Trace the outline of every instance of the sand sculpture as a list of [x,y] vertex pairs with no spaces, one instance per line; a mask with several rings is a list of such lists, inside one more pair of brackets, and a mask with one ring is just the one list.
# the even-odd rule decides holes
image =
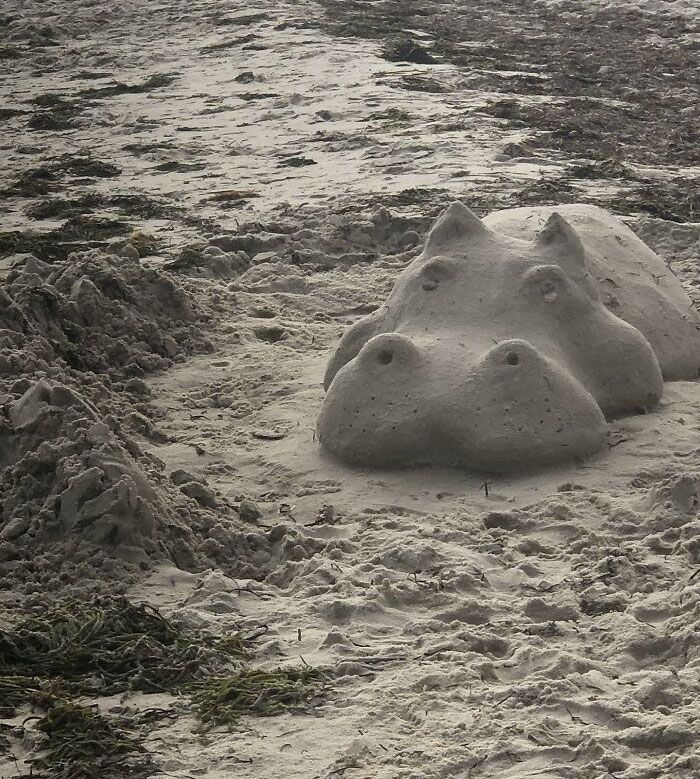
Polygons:
[[696,379],[700,365],[700,321],[681,285],[662,260],[617,219],[597,207],[582,205],[514,209],[494,213],[482,220],[457,201],[442,214],[428,235],[423,252],[401,274],[384,306],[357,322],[346,332],[329,363],[325,378],[326,396],[317,426],[323,447],[346,461],[369,466],[439,464],[488,471],[504,471],[547,464],[590,454],[605,444],[608,418],[646,411],[659,402],[665,380]]

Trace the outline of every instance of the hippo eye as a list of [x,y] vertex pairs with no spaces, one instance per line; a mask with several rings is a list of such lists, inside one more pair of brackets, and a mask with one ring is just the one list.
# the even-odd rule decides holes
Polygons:
[[515,352],[511,351],[506,354],[506,363],[509,365],[514,366],[519,364],[520,360],[519,355]]
[[548,304],[555,302],[563,292],[569,289],[570,285],[560,266],[556,265],[541,265],[529,268],[523,278],[523,285],[541,300]]
[[388,349],[381,349],[377,354],[377,359],[380,364],[387,365],[391,363],[393,359],[393,353]]
[[423,290],[428,291],[432,291],[436,290],[442,280],[450,279],[455,277],[457,273],[457,268],[455,263],[452,259],[445,257],[435,257],[430,260],[422,267],[421,272],[424,279],[422,286]]
[[557,287],[555,283],[549,280],[542,283],[541,292],[544,300],[548,303],[554,302],[558,296],[558,292]]

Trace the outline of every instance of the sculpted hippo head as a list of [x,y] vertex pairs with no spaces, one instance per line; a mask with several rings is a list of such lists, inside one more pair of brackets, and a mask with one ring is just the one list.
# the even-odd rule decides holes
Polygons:
[[439,464],[494,471],[551,463],[592,453],[605,442],[607,417],[646,410],[658,401],[662,393],[662,376],[654,350],[640,331],[613,314],[601,303],[596,280],[588,271],[585,247],[570,223],[554,212],[537,232],[524,238],[493,231],[461,203],[453,203],[441,216],[427,238],[424,250],[401,274],[384,306],[353,325],[345,334],[328,365],[325,380],[327,393],[318,423],[319,439],[328,451],[350,462],[373,466]]

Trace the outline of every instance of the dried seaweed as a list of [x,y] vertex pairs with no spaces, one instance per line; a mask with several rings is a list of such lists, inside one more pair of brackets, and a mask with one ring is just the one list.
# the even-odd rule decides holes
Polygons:
[[78,705],[55,697],[47,702],[47,711],[36,723],[36,729],[44,735],[39,745],[40,754],[29,761],[30,765],[41,770],[41,775],[51,779],[120,779],[130,777],[142,779],[158,772],[158,767],[142,745],[141,739],[127,732],[120,720],[102,716],[96,707]]
[[82,90],[79,94],[83,97],[95,97],[99,98],[116,96],[124,94],[140,94],[149,92],[156,89],[168,86],[176,80],[177,74],[164,73],[152,75],[142,82],[131,84],[119,82],[103,87],[90,88]]
[[193,699],[203,726],[234,726],[244,715],[270,716],[307,707],[321,693],[324,676],[318,671],[307,666],[300,668],[280,668],[273,671],[243,670],[228,676],[211,678],[194,686]]
[[237,634],[220,637],[189,631],[164,618],[155,608],[143,604],[136,605],[121,597],[97,598],[88,603],[68,602],[36,615],[29,616],[12,629],[0,632],[0,691],[7,692],[8,706],[16,706],[32,697],[46,682],[58,682],[75,695],[113,694],[128,690],[177,692],[186,684],[245,657],[245,640]]

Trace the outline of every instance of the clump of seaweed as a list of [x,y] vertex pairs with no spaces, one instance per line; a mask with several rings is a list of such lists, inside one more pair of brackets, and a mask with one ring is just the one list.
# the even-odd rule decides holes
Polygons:
[[156,764],[141,743],[141,739],[126,732],[118,719],[114,718],[109,719],[100,714],[96,707],[80,705],[54,697],[47,704],[46,715],[37,719],[36,728],[44,737],[39,745],[40,755],[29,761],[32,768],[39,768],[47,779],[118,779],[123,777],[146,778],[158,772]]
[[78,119],[84,113],[86,106],[79,101],[67,100],[59,95],[47,94],[40,96],[33,101],[35,105],[42,109],[32,115],[28,121],[27,126],[33,130],[56,131],[72,129],[78,126]]
[[564,177],[554,177],[550,178],[542,176],[537,180],[531,182],[512,195],[516,205],[554,205],[564,203],[571,203],[576,201],[577,195],[569,181]]
[[148,692],[178,691],[185,685],[244,657],[246,652],[244,638],[238,634],[216,637],[206,633],[194,633],[166,619],[154,608],[144,604],[135,605],[123,596],[98,597],[87,603],[70,601],[26,618],[12,629],[0,631],[0,691],[6,692],[7,706],[16,706],[32,698],[43,682],[59,682],[75,695],[115,694],[129,690]]
[[271,671],[252,669],[242,670],[232,675],[210,678],[194,685],[193,699],[203,726],[234,726],[244,715],[271,716],[285,712],[302,709],[308,705],[320,694],[324,676],[319,670],[306,666],[301,668],[281,668]]
[[700,190],[697,179],[679,177],[674,180],[643,182],[634,187],[619,198],[618,202],[614,204],[627,213],[631,211],[645,213],[657,218],[680,223],[689,223],[697,221],[700,213]]
[[42,196],[47,194],[57,186],[57,177],[55,171],[46,165],[35,168],[29,169],[20,174],[10,186],[0,191],[0,195],[4,197],[12,196],[29,197]]
[[225,40],[221,42],[204,46],[200,48],[200,52],[204,53],[221,51],[255,41],[260,36],[250,33],[233,39]]
[[27,197],[43,196],[58,188],[62,174],[68,174],[81,178],[108,178],[117,176],[121,174],[121,168],[111,163],[95,159],[89,155],[79,154],[65,154],[36,168],[29,169],[20,174],[10,185],[0,191],[0,197],[10,197],[14,196]]
[[54,171],[65,172],[77,177],[100,178],[110,178],[120,175],[122,171],[119,167],[111,163],[99,160],[85,154],[67,154],[59,156],[54,163],[53,167]]
[[71,217],[60,226],[47,232],[22,231],[0,232],[0,257],[15,253],[30,253],[42,260],[49,261],[56,259],[65,259],[71,252],[87,250],[93,248],[105,248],[108,239],[128,233],[132,229],[130,225],[119,220],[79,215]]
[[418,64],[432,64],[436,62],[434,58],[425,47],[413,39],[404,37],[397,40],[390,40],[385,43],[381,56],[385,59],[391,62],[406,62]]
[[97,194],[89,193],[81,197],[68,199],[59,197],[47,199],[31,205],[25,211],[26,215],[35,220],[54,219],[79,216],[91,213],[104,202],[104,198]]
[[[130,717],[101,714],[96,707],[77,703],[76,698],[93,698],[130,691],[159,692],[191,696],[203,730],[219,725],[234,726],[244,715],[269,716],[310,706],[322,691],[324,674],[308,666],[267,671],[245,667],[249,644],[266,632],[265,625],[255,634],[245,636],[236,631],[217,637],[205,631],[190,630],[165,618],[153,606],[132,603],[125,596],[98,596],[86,603],[66,599],[39,613],[32,613],[11,629],[0,631],[0,716],[11,717],[24,704],[42,713],[25,718],[22,727],[30,723],[43,736],[28,762],[32,770],[38,768],[45,779],[143,779],[157,772],[157,765],[144,747],[138,728],[172,712],[161,709],[143,710]],[[12,750],[10,740],[0,731],[0,752]]]
[[153,74],[142,82],[131,84],[119,82],[103,87],[90,88],[81,90],[79,94],[83,97],[110,97],[125,94],[137,94],[146,93],[156,89],[168,86],[176,80],[177,75],[171,73]]

